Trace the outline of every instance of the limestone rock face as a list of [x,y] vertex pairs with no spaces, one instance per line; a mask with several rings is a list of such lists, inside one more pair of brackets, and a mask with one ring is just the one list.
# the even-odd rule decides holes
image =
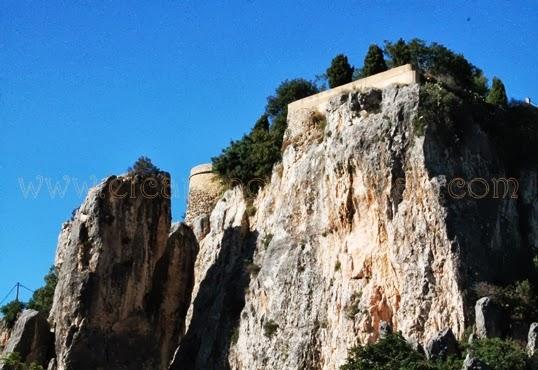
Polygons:
[[6,345],[10,335],[10,331],[3,321],[0,321],[0,353]]
[[[465,186],[457,189],[466,191],[463,197],[448,191],[453,179],[497,178],[507,174],[487,133],[471,120],[461,132],[450,132],[432,122],[421,135],[417,130],[421,98],[419,85],[393,86],[381,90],[346,93],[333,99],[319,112],[307,109],[289,111],[282,161],[274,167],[271,181],[259,193],[253,204],[257,211],[254,216],[245,216],[246,202],[237,189],[225,194],[212,211],[208,235],[201,232],[200,253],[196,263],[193,302],[189,310],[187,334],[178,349],[172,369],[313,369],[336,370],[345,362],[348,349],[356,344],[374,341],[379,337],[380,323],[384,321],[411,341],[422,344],[442,330],[449,328],[458,339],[462,337],[470,307],[465,293],[475,282],[496,280],[509,281],[524,273],[529,261],[525,239],[537,226],[517,212],[522,198],[492,197],[480,199],[469,195]],[[529,170],[525,182],[535,181],[534,170]],[[535,204],[533,196],[525,196],[529,204]],[[503,248],[510,244],[510,253]]]
[[250,232],[244,198],[239,188],[225,193],[223,197],[216,205],[210,221],[211,231],[200,242],[200,248],[196,264],[195,273],[196,280],[193,292],[193,300],[188,317],[189,324],[187,332],[176,353],[170,369],[175,370],[203,369],[208,370],[229,369],[228,352],[230,347],[237,338],[237,328],[240,313],[245,303],[245,292],[250,282],[249,266],[252,267],[252,256],[256,237],[255,233]]
[[56,265],[58,269],[58,283],[50,316],[55,334],[56,369],[61,370],[130,369],[166,369],[184,329],[184,318],[188,308],[193,281],[193,271],[197,250],[197,242],[190,228],[184,225],[171,225],[169,175],[162,172],[152,175],[129,175],[109,178],[90,190],[88,196],[71,221],[63,226],[57,247]]
[[527,352],[530,358],[533,365],[538,368],[538,323],[532,323],[529,330],[527,344]]
[[[29,363],[34,362],[39,365],[46,366],[52,356],[54,349],[54,338],[50,330],[50,327],[45,317],[37,311],[33,310],[24,310],[19,316],[13,328],[9,339],[4,349],[3,354],[14,352],[18,353],[23,361]],[[0,369],[4,369],[4,365],[0,364]]]
[[476,329],[476,333],[479,338],[489,338],[502,336],[503,332],[504,315],[501,307],[497,304],[489,297],[483,297],[476,302],[475,307]]

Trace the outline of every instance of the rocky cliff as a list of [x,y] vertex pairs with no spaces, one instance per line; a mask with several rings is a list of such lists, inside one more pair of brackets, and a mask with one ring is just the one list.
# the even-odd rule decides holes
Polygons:
[[[388,324],[411,341],[423,345],[443,330],[460,338],[473,317],[471,287],[479,281],[507,283],[528,275],[531,249],[538,235],[537,168],[506,163],[485,121],[462,109],[450,113],[450,123],[432,114],[445,104],[437,95],[419,84],[341,93],[318,109],[302,108],[289,111],[281,163],[275,165],[271,178],[256,196],[236,186],[222,195],[210,214],[197,217],[190,225],[171,225],[168,173],[131,175],[109,178],[92,190],[72,220],[63,226],[56,257],[59,278],[50,319],[55,333],[56,369],[167,369],[176,370],[265,369],[339,369],[352,345],[375,341],[380,335],[381,322]],[[152,181],[151,194],[143,192],[148,181]],[[514,177],[518,190],[509,181],[496,181]]]
[[[209,234],[200,240],[191,323],[172,369],[337,369],[344,361],[350,346],[376,340],[381,321],[386,321],[412,341],[424,343],[439,331],[449,327],[460,338],[470,317],[469,289],[477,281],[511,281],[525,274],[530,267],[528,240],[536,233],[536,187],[525,186],[525,192],[535,192],[522,197],[483,195],[476,186],[494,179],[510,176],[481,122],[461,116],[461,125],[447,128],[440,122],[421,122],[422,93],[418,84],[357,93],[346,93],[331,100],[323,111],[301,109],[289,113],[282,162],[275,167],[271,180],[258,195],[251,206],[237,189],[225,194],[211,213]],[[536,181],[536,171],[527,171],[523,183]],[[245,210],[250,208],[257,211],[249,217]],[[522,207],[535,210],[523,214]]]
[[56,338],[56,365],[58,370],[108,369],[166,369],[184,331],[184,319],[189,303],[193,280],[193,266],[198,247],[192,231],[184,225],[171,225],[169,177],[166,173],[110,177],[89,192],[88,196],[71,221],[64,225],[59,239],[56,260],[59,277],[50,318]]

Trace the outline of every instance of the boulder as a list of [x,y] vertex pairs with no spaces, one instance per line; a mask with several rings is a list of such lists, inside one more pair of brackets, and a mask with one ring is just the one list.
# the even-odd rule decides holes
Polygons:
[[[44,315],[34,310],[24,310],[19,316],[11,332],[11,335],[4,349],[4,354],[15,352],[19,354],[24,362],[30,363],[34,362],[45,367],[52,356],[54,339],[47,321]],[[0,365],[0,369],[5,369],[4,365]]]
[[473,357],[469,354],[467,354],[463,364],[462,370],[492,370],[492,369],[481,361],[474,357]]
[[490,297],[483,297],[477,301],[475,307],[476,333],[478,338],[485,338],[500,337],[503,333],[504,313],[501,307]]
[[458,344],[456,339],[451,329],[449,328],[439,332],[428,341],[426,345],[426,354],[429,359],[445,359],[451,355],[455,355],[459,353]]

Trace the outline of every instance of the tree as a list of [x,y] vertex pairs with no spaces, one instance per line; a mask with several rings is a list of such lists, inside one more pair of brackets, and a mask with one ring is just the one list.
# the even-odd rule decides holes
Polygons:
[[49,270],[48,274],[44,276],[45,285],[39,289],[35,290],[28,304],[28,308],[36,310],[42,313],[46,316],[48,316],[53,303],[54,293],[57,283],[57,274],[53,265]]
[[396,43],[385,41],[385,53],[390,57],[389,64],[393,67],[409,63],[426,75],[441,81],[452,88],[462,89],[471,91],[481,95],[485,94],[484,85],[484,77],[481,70],[466,60],[464,56],[456,53],[442,45],[437,43],[432,43],[428,45],[422,40],[418,39],[414,39],[407,43],[403,39],[399,39]]
[[245,135],[239,141],[232,141],[228,147],[224,149],[219,156],[212,158],[213,170],[226,182],[232,182],[239,181],[250,190],[257,190],[259,186],[250,186],[252,181],[262,181],[270,176],[274,164],[280,160],[283,136],[287,126],[287,105],[292,102],[318,92],[317,88],[314,83],[303,79],[287,80],[280,84],[275,93],[268,98],[265,113],[257,120],[249,134]]
[[387,66],[384,58],[382,49],[375,44],[371,44],[369,48],[364,60],[364,64],[361,72],[361,76],[364,77],[370,76],[387,70]]
[[145,175],[156,174],[160,172],[160,169],[152,163],[151,159],[145,156],[140,156],[137,160],[132,167],[128,167],[128,173],[132,175],[136,174]]
[[279,85],[276,90],[274,95],[267,98],[266,113],[271,120],[271,131],[275,137],[276,144],[280,147],[285,130],[287,127],[287,108],[290,103],[303,98],[317,93],[318,89],[314,83],[303,79],[294,79],[292,80],[286,80]]
[[492,86],[486,98],[487,103],[498,105],[502,107],[507,107],[508,103],[505,87],[502,81],[498,77],[494,77],[492,81]]
[[408,45],[406,43],[401,37],[397,42],[393,43],[385,40],[385,50],[386,54],[390,57],[390,64],[391,68],[407,64],[411,62],[411,56]]
[[12,328],[15,323],[17,319],[18,315],[25,307],[24,303],[17,300],[13,300],[0,308],[0,312],[2,313],[3,317],[2,319],[8,328]]
[[332,59],[330,67],[328,68],[326,72],[330,88],[333,88],[351,82],[353,74],[354,68],[349,64],[347,56],[340,54]]

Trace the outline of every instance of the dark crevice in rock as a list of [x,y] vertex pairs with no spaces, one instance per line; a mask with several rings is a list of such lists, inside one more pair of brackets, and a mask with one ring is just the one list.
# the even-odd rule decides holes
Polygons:
[[183,339],[169,370],[223,370],[230,369],[227,355],[231,344],[231,338],[240,318],[240,314],[245,304],[245,289],[249,286],[250,276],[245,269],[245,261],[251,261],[253,256],[256,244],[257,232],[247,232],[244,227],[234,227],[226,230],[222,239],[218,257],[206,273],[193,304],[193,316],[188,331]]

